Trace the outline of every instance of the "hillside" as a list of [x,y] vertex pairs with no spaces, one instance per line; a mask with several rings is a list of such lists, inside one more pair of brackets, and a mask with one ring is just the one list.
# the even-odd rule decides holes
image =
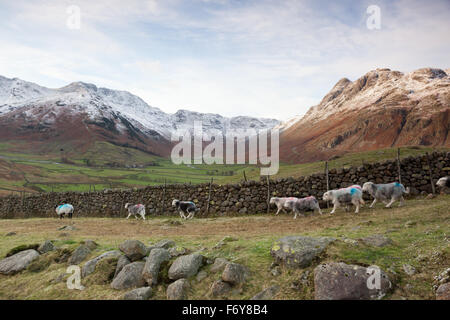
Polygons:
[[317,106],[311,107],[304,117],[297,121],[287,122],[281,135],[280,152],[282,161],[293,163],[330,159],[328,158],[350,152],[359,152],[399,146],[450,146],[448,134],[450,121],[450,77],[444,70],[425,68],[408,73],[404,73],[387,69],[378,69],[371,71],[353,82],[345,78],[339,81]]

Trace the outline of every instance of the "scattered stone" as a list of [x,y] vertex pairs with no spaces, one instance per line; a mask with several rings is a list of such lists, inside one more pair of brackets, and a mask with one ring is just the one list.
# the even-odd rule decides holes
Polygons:
[[83,265],[82,272],[82,276],[83,278],[94,272],[97,264],[103,259],[113,257],[119,258],[122,255],[120,251],[114,250],[113,251],[109,251],[104,253],[99,256],[88,261]]
[[446,283],[450,281],[450,268],[448,268],[442,272],[438,275],[434,277],[434,279],[437,283],[442,284]]
[[17,234],[16,232],[10,232],[5,235],[6,236],[13,236]]
[[186,255],[178,257],[172,264],[170,268],[168,273],[169,279],[173,280],[177,280],[181,278],[187,278],[196,275],[199,269],[203,263],[203,256],[199,254],[195,253],[194,254]]
[[4,259],[0,261],[0,274],[11,275],[19,272],[23,270],[33,261],[39,257],[39,253],[33,249],[22,251]]
[[392,243],[393,243],[391,239],[383,235],[379,234],[375,234],[361,239],[362,242],[367,245],[372,246],[379,247],[383,247],[388,245],[392,245]]
[[53,241],[47,240],[41,244],[38,248],[37,251],[42,254],[49,252],[49,251],[53,251],[55,248],[52,242]]
[[69,226],[65,225],[66,226],[63,226],[57,229],[60,231],[64,230],[65,231],[72,231],[77,230],[77,228],[73,226]]
[[245,282],[249,274],[249,273],[248,269],[244,266],[240,264],[232,263],[228,263],[225,267],[225,268],[222,274],[222,280],[231,284],[232,285],[237,285],[241,284]]
[[121,251],[133,262],[141,259],[147,255],[148,251],[147,247],[141,242],[137,240],[127,240],[125,241],[119,245],[119,250]]
[[91,240],[85,240],[81,243],[83,244],[89,248],[91,250],[95,250],[98,246],[98,245],[95,241]]
[[286,265],[287,267],[294,268],[304,268],[309,266],[315,258],[316,259],[323,252],[330,243],[336,240],[335,238],[325,237],[321,237],[317,238],[304,236],[287,236],[274,242],[271,249],[271,254],[277,263]]
[[81,246],[77,247],[69,259],[68,263],[71,265],[76,265],[80,264],[83,260],[87,258],[87,257],[91,252],[91,250],[85,245],[79,245]]
[[175,241],[168,239],[164,239],[155,244],[154,246],[158,248],[168,249],[176,245]]
[[358,241],[353,239],[347,238],[346,237],[343,241],[343,242],[351,245],[356,246],[358,245]]
[[359,300],[380,299],[393,287],[387,275],[381,269],[380,272],[381,277],[380,282],[380,289],[369,289],[368,285],[368,280],[371,274],[365,267],[354,265],[349,265],[342,263],[331,262],[326,264],[321,264],[314,269],[314,277],[315,299],[318,300]]
[[125,255],[121,255],[118,259],[118,260],[115,272],[114,277],[115,278],[123,268],[125,266],[131,263],[131,262]]
[[147,300],[151,297],[152,293],[152,288],[150,287],[141,287],[143,288],[138,288],[130,291],[124,294],[123,299],[124,300]]
[[169,249],[169,253],[171,257],[176,257],[181,255],[185,255],[187,253],[187,249],[183,247],[176,246]]
[[167,292],[166,292],[168,301],[169,300],[183,300],[187,299],[187,294],[190,287],[189,282],[185,279],[178,279],[178,280],[174,282],[167,287]]
[[277,294],[280,289],[280,287],[279,285],[275,285],[265,289],[257,294],[250,299],[252,300],[270,300]]
[[205,279],[208,275],[206,271],[203,270],[199,272],[198,273],[196,277],[196,281],[199,282],[200,282]]
[[436,291],[436,300],[450,300],[450,283],[447,283],[440,285]]
[[162,264],[169,261],[170,257],[168,250],[161,248],[156,248],[151,251],[149,256],[146,262],[143,270],[142,275],[144,279],[148,285],[156,285],[158,282],[158,275]]
[[37,250],[39,246],[39,244],[33,244],[29,245],[20,245],[15,247],[8,251],[5,257],[9,257],[14,255],[22,251],[24,251],[34,249],[32,250]]
[[416,273],[416,269],[412,266],[408,264],[404,264],[402,267],[405,273],[410,276],[414,275]]
[[144,268],[145,264],[142,262],[133,262],[123,267],[123,268],[119,273],[114,279],[111,284],[112,289],[120,290],[127,289],[135,287],[142,287],[145,285],[145,281],[142,276],[142,272]]
[[214,297],[221,297],[227,294],[231,291],[231,285],[228,283],[221,280],[218,280],[214,282],[211,287],[211,295]]

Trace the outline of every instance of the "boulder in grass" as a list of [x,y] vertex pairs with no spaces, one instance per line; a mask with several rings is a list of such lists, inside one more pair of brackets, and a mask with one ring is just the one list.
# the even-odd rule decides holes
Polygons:
[[121,255],[118,259],[118,260],[115,272],[114,277],[116,277],[118,273],[122,270],[124,266],[130,264],[131,262],[125,255]]
[[213,297],[222,297],[228,294],[231,290],[231,285],[228,283],[221,280],[216,280],[212,285],[210,290],[212,298]]
[[46,253],[50,251],[53,251],[55,248],[51,240],[46,240],[38,247],[37,251],[42,254]]
[[109,251],[102,254],[88,261],[83,265],[82,272],[82,277],[85,277],[94,272],[97,265],[99,261],[106,258],[115,257],[119,258],[122,255],[120,251],[114,250],[113,251]]
[[15,274],[27,268],[30,263],[39,257],[39,253],[33,249],[22,251],[4,259],[0,261],[0,274],[10,275]]
[[331,262],[326,264],[321,264],[314,269],[314,277],[315,299],[318,300],[369,300],[380,299],[386,295],[392,288],[392,284],[387,275],[380,268],[377,272],[368,268],[356,265],[349,265],[342,263]]
[[284,265],[290,268],[303,268],[307,267],[324,252],[329,244],[336,240],[335,238],[325,237],[294,236],[293,236],[287,236],[276,241],[275,241],[271,248],[271,254],[279,265]]
[[114,279],[111,284],[111,288],[118,290],[121,290],[133,288],[142,287],[145,285],[145,281],[142,276],[142,272],[145,264],[142,262],[134,262],[123,267],[123,269],[119,273]]
[[248,269],[244,266],[240,264],[234,263],[228,263],[225,268],[222,274],[222,280],[233,285],[239,285],[245,282],[249,274],[249,273]]
[[223,258],[216,258],[210,269],[210,271],[214,273],[217,272],[223,271],[223,270],[228,263],[230,263],[229,261]]
[[184,279],[178,279],[178,280],[169,285],[166,292],[168,301],[169,300],[183,300],[187,299],[188,289],[189,291],[190,286],[188,280]]
[[273,298],[279,291],[280,290],[280,286],[279,285],[275,285],[265,289],[257,294],[250,299],[253,300],[269,300]]
[[173,280],[177,280],[183,278],[187,278],[196,275],[199,269],[203,263],[203,256],[194,252],[193,254],[186,255],[178,257],[172,264],[168,272],[169,279]]
[[71,265],[77,265],[84,261],[91,252],[91,249],[85,245],[80,245],[80,246],[76,248],[69,259],[68,263]]
[[124,294],[123,299],[124,300],[147,300],[151,297],[152,293],[152,288],[150,287],[141,287],[143,288],[138,288],[130,291]]
[[161,248],[154,248],[150,253],[147,259],[143,270],[142,275],[146,282],[150,285],[156,285],[158,282],[158,277],[161,265],[164,263],[169,261],[170,257],[168,250]]
[[450,300],[450,282],[448,283],[446,283],[439,286],[436,291],[436,300]]
[[168,249],[175,246],[175,241],[168,239],[163,239],[154,245],[154,247]]
[[121,251],[132,261],[136,261],[141,259],[147,255],[148,254],[148,250],[146,246],[140,241],[136,240],[127,240],[122,243],[119,246],[120,251]]

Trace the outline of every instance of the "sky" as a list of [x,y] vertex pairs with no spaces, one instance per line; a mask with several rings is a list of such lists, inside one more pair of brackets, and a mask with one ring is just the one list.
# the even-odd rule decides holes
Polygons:
[[[450,68],[450,0],[410,1],[357,1],[233,0],[100,0],[96,1],[0,0],[0,75],[11,78],[15,77],[52,88],[61,87],[75,81],[93,83],[98,86],[128,91],[141,97],[150,105],[169,113],[182,109],[233,116],[241,115],[274,118],[282,120],[305,113],[310,107],[318,103],[339,79],[346,77],[353,81],[373,69],[386,67],[404,72],[409,72],[422,67]],[[379,16],[367,8],[374,5],[379,9]],[[376,24],[379,28],[368,27],[368,20]]]

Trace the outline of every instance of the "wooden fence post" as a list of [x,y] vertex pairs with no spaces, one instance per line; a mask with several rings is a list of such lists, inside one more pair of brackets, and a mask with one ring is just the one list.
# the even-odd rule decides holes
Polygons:
[[247,182],[248,181],[246,176],[245,169],[243,172],[245,182]]
[[269,175],[266,176],[267,184],[267,213],[269,213],[270,207],[270,188],[269,179]]
[[207,214],[209,214],[210,202],[211,192],[213,180],[213,178],[211,178],[209,186],[209,191],[207,205],[207,211],[206,209]]
[[162,200],[162,215],[164,214],[165,208],[165,201],[166,185],[166,179],[164,179],[163,195]]
[[400,157],[400,148],[398,148],[397,151],[397,160],[398,176],[398,180],[401,185],[402,182],[401,178],[401,174]]
[[437,192],[435,192],[435,187],[433,182],[431,166],[431,162],[430,161],[428,152],[426,152],[427,164],[428,164],[429,174],[430,181],[433,195]]
[[[328,192],[329,190],[329,172],[328,161],[325,162],[325,167],[326,183],[326,188]],[[327,208],[329,208],[329,201],[327,201]]]

